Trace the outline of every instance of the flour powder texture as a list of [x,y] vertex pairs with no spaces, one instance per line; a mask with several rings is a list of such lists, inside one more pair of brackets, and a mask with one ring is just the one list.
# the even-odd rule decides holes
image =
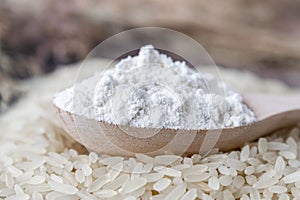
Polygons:
[[211,74],[204,74],[182,61],[175,61],[170,57],[161,53],[151,45],[147,45],[140,48],[138,55],[132,57],[130,56],[119,61],[113,67],[98,73],[91,77],[56,95],[54,102],[62,109],[80,115],[114,124],[148,128],[194,129],[216,129],[228,127],[234,127],[249,124],[255,121],[255,115],[247,106],[243,101],[243,97],[213,75]]

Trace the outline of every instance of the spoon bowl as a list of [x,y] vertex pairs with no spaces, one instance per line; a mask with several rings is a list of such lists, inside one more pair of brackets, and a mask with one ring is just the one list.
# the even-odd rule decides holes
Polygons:
[[[89,150],[97,153],[121,156],[132,156],[137,153],[141,153],[154,156],[165,153],[170,153],[178,155],[189,155],[197,153],[206,154],[217,151],[228,151],[240,147],[246,143],[253,141],[260,137],[272,132],[280,128],[285,128],[300,122],[300,95],[291,95],[283,96],[259,94],[243,94],[245,102],[255,113],[257,120],[252,124],[243,126],[211,130],[192,130],[170,129],[165,128],[161,129],[147,128],[141,128],[111,124],[71,113],[60,108],[55,103],[54,105],[57,115],[64,129],[70,136],[83,145]],[[156,134],[148,134],[154,132]]]

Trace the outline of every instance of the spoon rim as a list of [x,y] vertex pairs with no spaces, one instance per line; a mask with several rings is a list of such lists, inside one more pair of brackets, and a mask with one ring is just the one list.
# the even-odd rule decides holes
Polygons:
[[176,128],[168,128],[162,127],[164,128],[143,127],[139,127],[133,126],[128,125],[116,124],[102,120],[100,120],[88,117],[87,116],[74,113],[70,112],[72,111],[65,110],[60,107],[53,101],[52,103],[56,109],[57,109],[69,114],[69,115],[86,118],[86,119],[96,121],[100,123],[106,124],[110,126],[117,127],[121,126],[122,127],[127,127],[135,129],[148,130],[165,130],[173,132],[180,131],[202,132],[214,132],[224,130],[230,130],[238,128],[245,128],[250,126],[258,122],[263,121],[268,118],[259,120],[255,120],[254,122],[244,125],[238,126],[225,127],[216,129],[217,128],[209,129],[188,129],[182,128],[184,129]]

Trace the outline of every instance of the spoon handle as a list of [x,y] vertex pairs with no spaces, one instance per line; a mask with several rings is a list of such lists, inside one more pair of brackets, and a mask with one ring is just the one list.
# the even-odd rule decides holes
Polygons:
[[275,115],[284,114],[285,112],[294,111],[299,111],[300,114],[300,94],[286,94],[282,95],[266,94],[245,94],[244,96],[245,102],[254,112],[258,120],[264,119]]

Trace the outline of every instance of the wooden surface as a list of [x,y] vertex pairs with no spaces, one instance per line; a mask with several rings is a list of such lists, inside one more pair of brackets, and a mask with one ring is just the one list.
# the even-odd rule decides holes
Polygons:
[[[252,71],[263,77],[280,79],[292,86],[300,87],[300,36],[300,17],[299,13],[300,1],[296,0],[279,0],[275,1],[269,0],[264,1],[256,0],[251,1],[245,0],[218,1],[178,0],[155,0],[151,1],[143,0],[134,0],[128,1],[118,0],[112,1],[108,0],[96,1],[69,0],[65,1],[57,0],[45,0],[38,3],[34,0],[23,0],[13,1],[5,0],[0,2],[0,36],[2,52],[9,58],[9,62],[0,60],[0,73],[4,72],[9,76],[16,78],[22,78],[39,75],[50,71],[62,64],[75,62],[85,58],[92,48],[108,37],[127,29],[144,26],[157,26],[175,29],[190,36],[201,43],[219,65]],[[140,37],[133,37],[128,43],[134,40],[140,40]]]

